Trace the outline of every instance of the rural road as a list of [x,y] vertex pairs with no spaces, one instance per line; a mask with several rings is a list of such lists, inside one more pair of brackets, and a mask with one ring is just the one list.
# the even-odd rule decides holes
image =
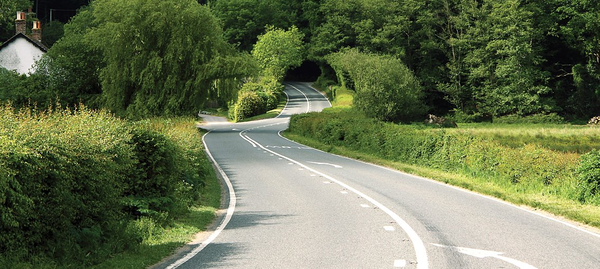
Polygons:
[[287,107],[278,118],[238,124],[223,122],[208,124],[201,127],[211,131],[204,137],[207,148],[228,182],[230,207],[217,230],[203,243],[192,246],[193,250],[175,257],[158,268],[512,268],[600,268],[600,235],[580,227],[503,202],[429,180],[318,151],[290,141],[278,135],[287,128],[290,115],[312,111],[319,111],[330,105],[324,97],[304,83],[287,83],[285,90],[289,99]]

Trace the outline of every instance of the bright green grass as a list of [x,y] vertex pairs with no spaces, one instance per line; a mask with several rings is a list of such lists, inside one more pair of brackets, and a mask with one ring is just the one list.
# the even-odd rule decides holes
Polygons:
[[467,133],[475,136],[492,139],[502,145],[514,148],[521,147],[526,144],[535,144],[553,150],[564,152],[586,153],[593,149],[600,149],[600,128],[583,125],[557,124],[504,124],[482,123],[477,123],[465,124],[459,124],[459,128],[451,129],[445,129],[449,132],[456,132]]
[[517,205],[522,205],[537,209],[540,209],[552,214],[595,227],[600,229],[600,207],[591,205],[583,205],[575,201],[550,195],[525,193],[521,192],[514,188],[510,188],[500,185],[496,181],[485,178],[469,176],[464,174],[451,173],[427,167],[407,164],[391,161],[363,152],[355,151],[342,147],[327,145],[313,139],[285,132],[284,136],[300,143],[332,153],[388,167],[408,173],[432,179],[487,195],[507,201]]

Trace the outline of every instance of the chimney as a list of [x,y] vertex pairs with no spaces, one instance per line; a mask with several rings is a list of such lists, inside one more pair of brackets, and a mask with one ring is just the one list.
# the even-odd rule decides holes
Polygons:
[[34,21],[33,24],[32,33],[31,38],[36,41],[39,42],[41,42],[42,37],[41,28],[41,22],[39,21]]
[[25,35],[26,33],[26,26],[25,13],[20,11],[17,12],[17,17],[15,22],[16,26],[16,34],[17,34],[21,33]]

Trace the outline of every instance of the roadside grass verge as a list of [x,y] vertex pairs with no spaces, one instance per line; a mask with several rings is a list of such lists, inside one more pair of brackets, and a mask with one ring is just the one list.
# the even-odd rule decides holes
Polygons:
[[158,261],[179,246],[189,241],[194,233],[198,232],[214,219],[216,210],[220,205],[220,184],[204,151],[201,134],[195,126],[193,118],[156,118],[133,122],[117,118],[104,111],[94,111],[81,106],[74,108],[62,108],[58,106],[41,111],[34,108],[15,109],[8,104],[0,107],[0,211],[2,218],[0,225],[0,268],[143,268]]
[[[593,199],[583,200],[581,183],[578,178],[579,153],[568,151],[564,152],[546,148],[544,143],[532,143],[511,147],[493,139],[493,133],[509,128],[490,129],[487,133],[470,133],[470,129],[441,129],[422,126],[399,125],[379,122],[365,117],[351,109],[332,108],[320,113],[312,113],[293,116],[291,121],[289,130],[284,133],[286,137],[322,150],[381,165],[443,182],[504,200],[516,204],[544,210],[553,214],[596,227],[600,228],[600,207]],[[580,130],[586,135],[595,136],[597,130],[587,130],[578,126],[574,127],[575,131],[563,130],[559,127],[554,126],[551,132],[543,131],[545,135],[552,137],[564,134],[572,135]],[[531,127],[522,126],[523,132],[531,133],[532,138],[540,135],[535,131],[527,131]],[[519,135],[518,128],[509,134]]]

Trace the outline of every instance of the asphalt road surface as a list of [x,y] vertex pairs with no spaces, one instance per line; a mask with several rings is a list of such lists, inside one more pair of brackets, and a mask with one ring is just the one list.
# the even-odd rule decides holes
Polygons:
[[526,268],[600,268],[600,235],[584,228],[500,201],[433,181],[319,151],[290,141],[280,136],[279,132],[287,128],[290,115],[321,110],[330,105],[326,98],[304,83],[287,83],[285,90],[289,99],[287,107],[278,118],[247,123],[212,122],[202,127],[211,131],[204,137],[205,144],[227,182],[229,207],[216,230],[200,244],[190,245],[190,250],[174,257],[157,268]]

